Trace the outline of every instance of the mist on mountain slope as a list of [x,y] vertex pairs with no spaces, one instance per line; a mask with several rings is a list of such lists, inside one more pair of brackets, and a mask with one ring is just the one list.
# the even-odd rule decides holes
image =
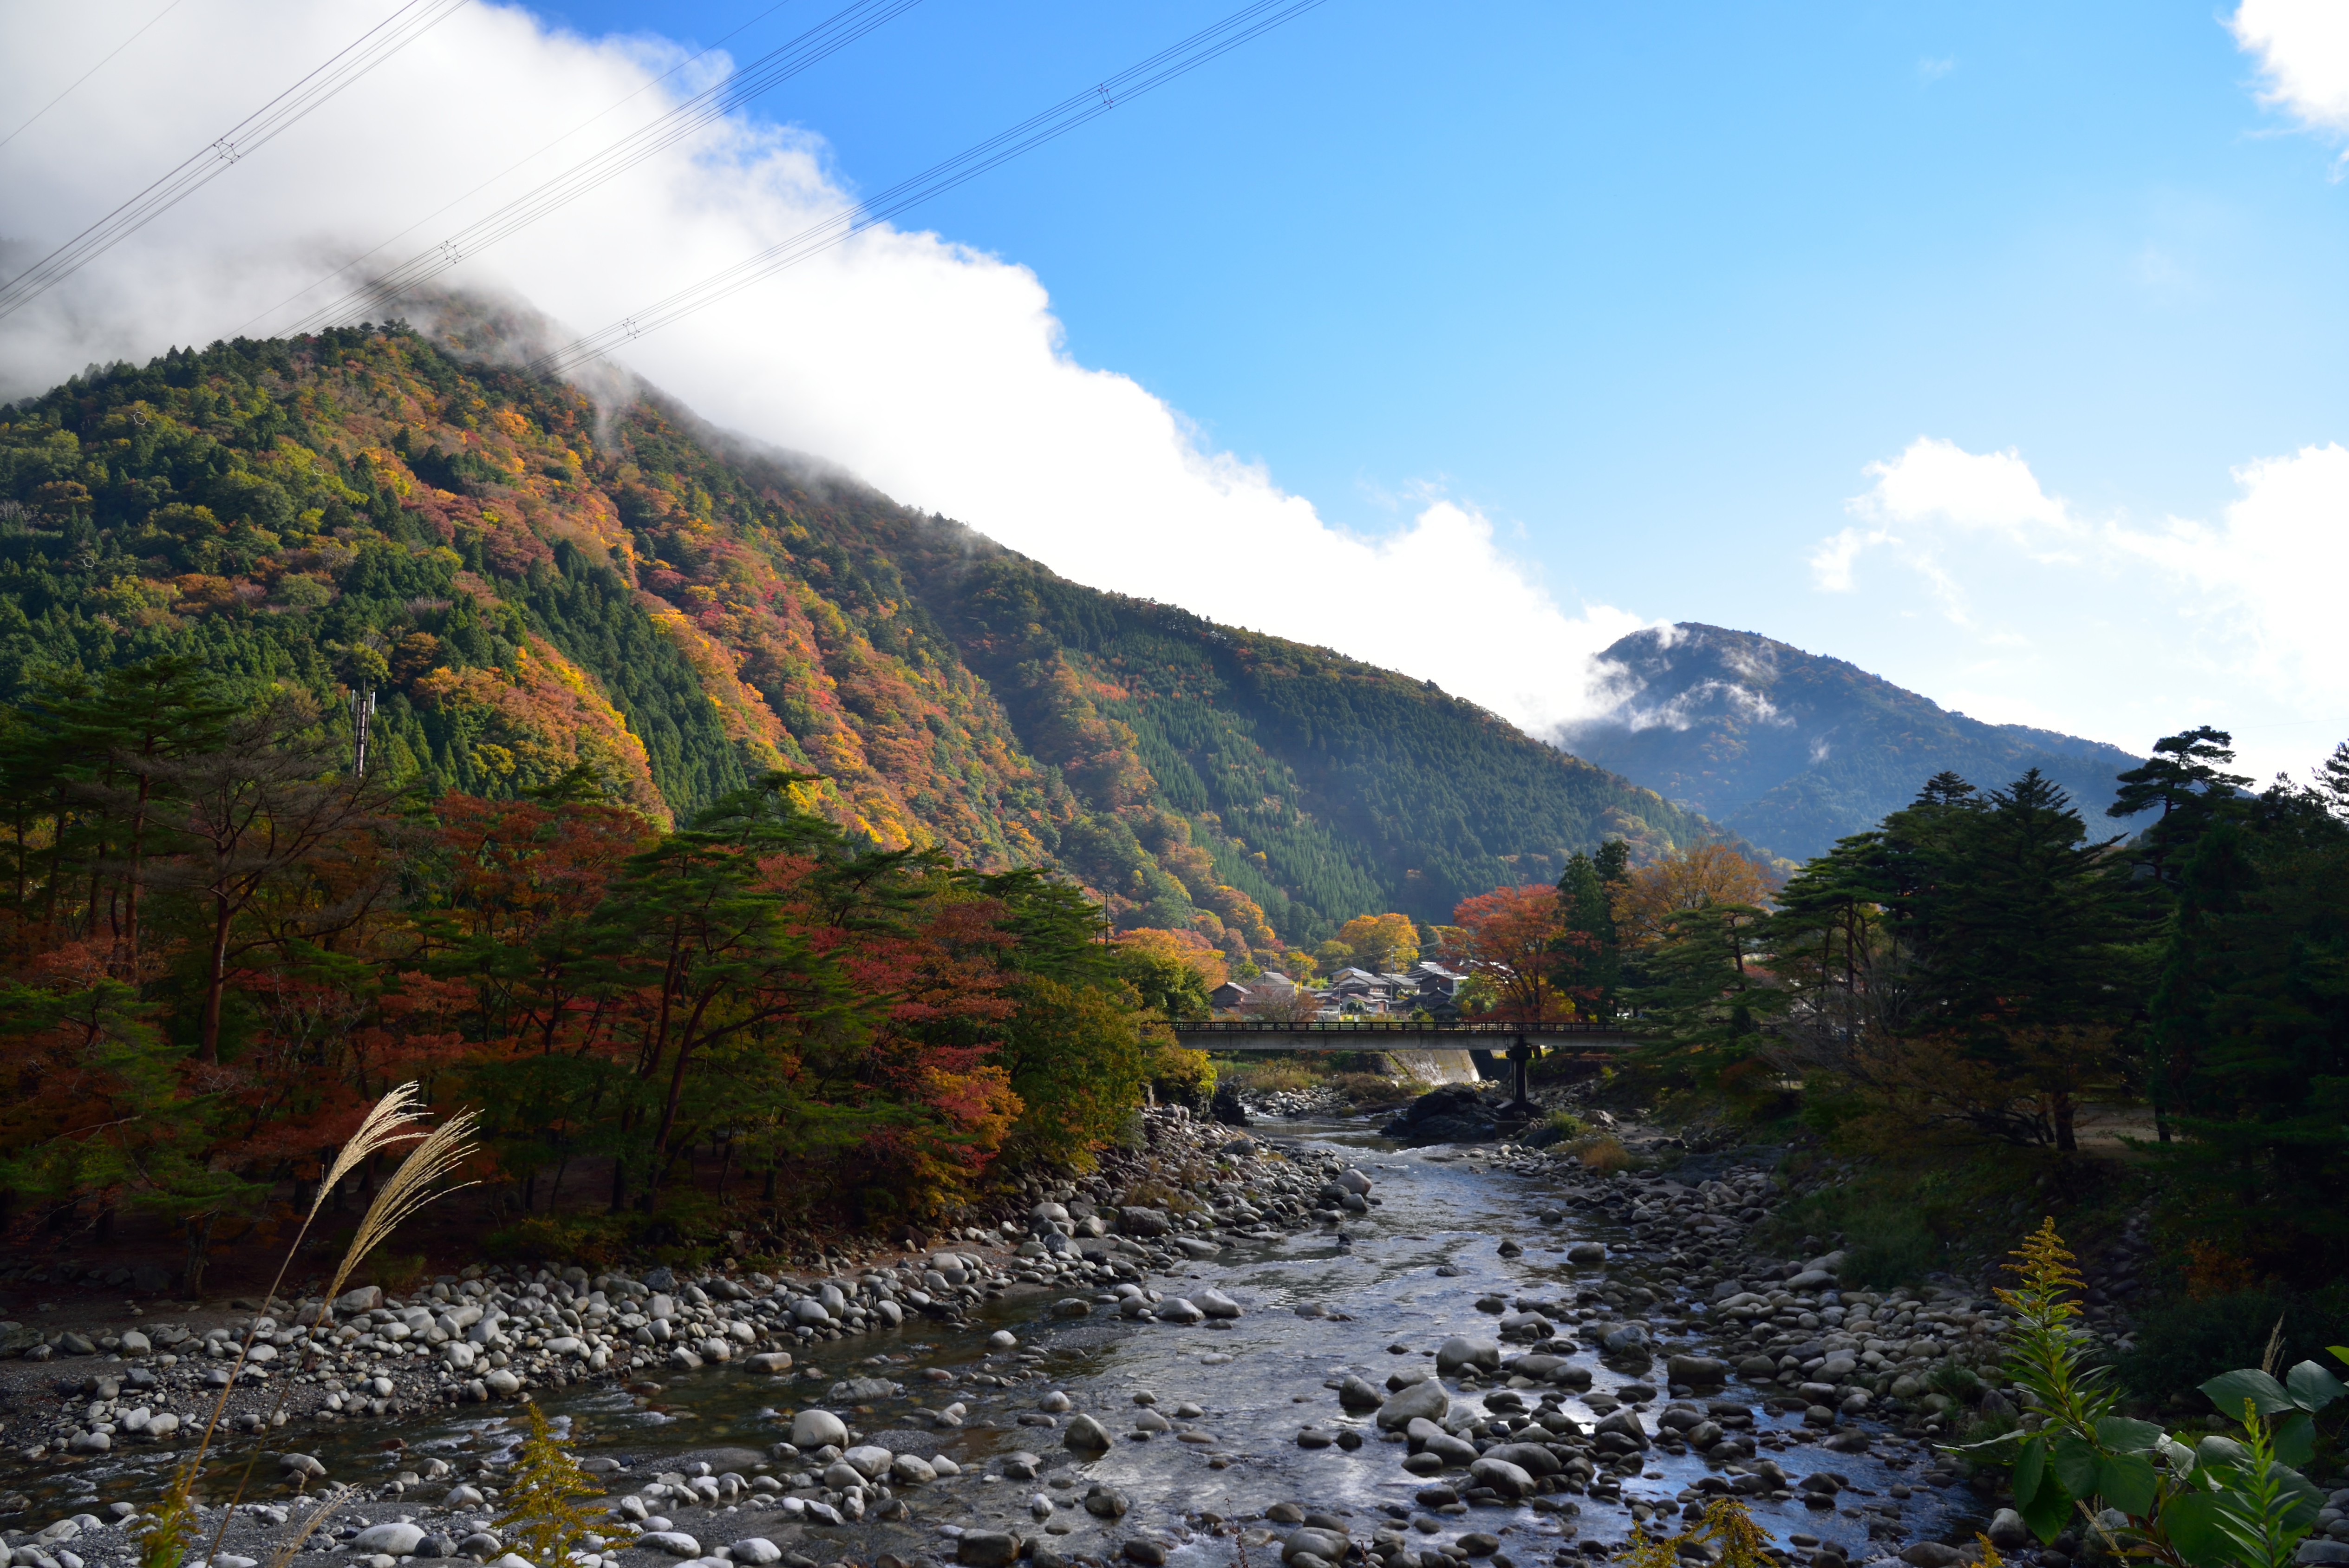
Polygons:
[[[957,517],[1071,577],[1334,649],[1430,680],[1541,734],[1586,711],[1588,658],[1641,619],[1605,604],[1563,609],[1472,504],[1433,498],[1398,532],[1363,538],[1332,527],[1262,467],[1202,442],[1191,421],[1127,377],[1071,359],[1043,283],[1027,268],[933,234],[883,226],[681,325],[630,344],[624,362],[727,428],[838,464],[906,503]],[[0,397],[30,395],[93,362],[143,362],[170,347],[280,332],[335,290],[303,291],[364,254],[376,267],[407,257],[715,80],[725,57],[709,55],[661,82],[684,52],[658,37],[582,39],[514,5],[468,5],[313,116],[0,327]],[[841,210],[852,190],[813,130],[739,116],[719,121],[456,269],[453,285],[528,301],[570,333],[594,330]],[[380,20],[360,0],[260,0],[229,27],[174,15],[0,153],[7,255],[21,264],[46,253]],[[97,58],[112,47],[109,18],[87,8],[47,7],[0,23],[0,99],[46,101],[61,62]],[[543,157],[542,145],[613,104],[625,104]],[[819,69],[861,68],[852,53]]]

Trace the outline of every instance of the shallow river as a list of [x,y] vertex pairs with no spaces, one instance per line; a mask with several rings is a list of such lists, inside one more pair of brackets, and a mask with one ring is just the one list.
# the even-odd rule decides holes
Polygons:
[[[620,1460],[615,1491],[700,1460],[747,1473],[764,1461],[780,1476],[799,1466],[765,1459],[796,1407],[829,1406],[872,1442],[961,1464],[962,1478],[901,1490],[911,1517],[834,1530],[811,1527],[792,1548],[823,1561],[954,1553],[944,1525],[1012,1527],[1070,1555],[1102,1553],[1136,1533],[1166,1542],[1181,1568],[1233,1564],[1233,1544],[1185,1523],[1202,1512],[1245,1520],[1280,1501],[1350,1517],[1355,1536],[1423,1511],[1413,1500],[1430,1481],[1402,1470],[1403,1445],[1381,1441],[1367,1416],[1341,1412],[1331,1382],[1351,1372],[1380,1385],[1399,1366],[1424,1365],[1448,1334],[1490,1335],[1480,1296],[1566,1295],[1606,1272],[1565,1262],[1569,1241],[1619,1240],[1589,1214],[1572,1210],[1564,1226],[1534,1222],[1551,1185],[1492,1168],[1475,1148],[1405,1150],[1350,1122],[1264,1124],[1268,1139],[1341,1146],[1374,1183],[1378,1207],[1343,1228],[1243,1244],[1149,1285],[1170,1295],[1218,1287],[1246,1308],[1226,1328],[1122,1320],[1102,1307],[1085,1319],[1048,1318],[1050,1294],[996,1303],[958,1329],[915,1319],[901,1332],[820,1344],[788,1378],[720,1368],[664,1376],[657,1393],[578,1387],[542,1395],[544,1408],[577,1422],[584,1455]],[[507,1447],[509,1418],[478,1406],[398,1424],[405,1452],[386,1453],[387,1423],[368,1421],[266,1442],[317,1454],[336,1479],[376,1486],[436,1455],[458,1464]],[[1518,1564],[1592,1541],[1620,1542],[1631,1525],[1624,1505],[1560,1493],[1558,1515],[1504,1503],[1437,1517],[1428,1545],[1471,1530],[1495,1533]],[[1955,1536],[1973,1500],[1960,1487],[1939,1492],[1873,1454],[1832,1453],[1790,1443],[1776,1458],[1791,1477],[1831,1470],[1878,1508],[1902,1482],[1917,1489],[1899,1508],[1906,1540]],[[131,1449],[65,1475],[22,1467],[5,1484],[36,1492],[32,1523],[99,1501],[148,1501],[169,1476],[171,1454]],[[1842,1542],[1857,1561],[1872,1550],[1849,1492],[1836,1512],[1759,1499],[1754,1514],[1782,1542],[1797,1532]],[[1088,1463],[1061,1448],[1057,1430],[1017,1422],[1057,1389],[1119,1437],[1111,1452]],[[1656,1450],[1623,1493],[1676,1511],[1682,1490],[1719,1467]],[[706,1547],[756,1534],[786,1541],[779,1514],[750,1505],[735,1516],[675,1515]],[[1612,1407],[1615,1391],[1640,1380],[1578,1355],[1594,1372],[1593,1387],[1564,1407],[1586,1425]],[[1154,1396],[1156,1410],[1213,1440],[1129,1439],[1138,1393]],[[904,1394],[836,1405],[826,1397],[833,1381],[858,1376],[899,1381]],[[1726,1393],[1754,1403],[1754,1436],[1801,1431],[1803,1422],[1734,1383]],[[1123,1520],[1097,1521],[1079,1505],[1092,1482],[1111,1484],[1133,1500]],[[1306,1425],[1357,1428],[1370,1439],[1356,1449],[1299,1448],[1297,1434]],[[968,1408],[962,1427],[928,1430],[908,1413],[960,1400]],[[1029,1482],[999,1478],[1002,1458],[1023,1449],[1042,1459],[1045,1473]],[[1051,1497],[1066,1535],[1051,1535],[1028,1511],[1034,1495]],[[1658,1384],[1663,1355],[1710,1346],[1659,1330]],[[398,1516],[398,1502],[370,1502],[346,1511],[375,1521]],[[999,1328],[1019,1337],[1018,1352],[989,1351],[986,1338]],[[1031,1373],[1006,1389],[980,1386],[975,1376]],[[929,1367],[955,1373],[952,1385],[923,1380]],[[1496,1251],[1504,1237],[1526,1249],[1514,1260]],[[252,1438],[226,1445],[238,1466]],[[438,1500],[446,1480],[409,1495]]]

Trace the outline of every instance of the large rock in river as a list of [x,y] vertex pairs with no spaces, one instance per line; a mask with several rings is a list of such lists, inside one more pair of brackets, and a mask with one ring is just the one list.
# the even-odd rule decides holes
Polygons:
[[1379,1409],[1375,1417],[1376,1423],[1382,1430],[1401,1430],[1406,1428],[1414,1417],[1440,1421],[1449,1408],[1449,1397],[1441,1383],[1433,1378],[1406,1386],[1389,1397]]
[[1439,1375],[1450,1375],[1464,1367],[1474,1367],[1482,1372],[1495,1371],[1501,1366],[1501,1348],[1495,1341],[1454,1335],[1444,1340],[1436,1351],[1435,1361]]
[[1464,1085],[1447,1085],[1423,1095],[1381,1129],[1384,1135],[1412,1144],[1487,1141],[1497,1135],[1498,1123],[1475,1086]]

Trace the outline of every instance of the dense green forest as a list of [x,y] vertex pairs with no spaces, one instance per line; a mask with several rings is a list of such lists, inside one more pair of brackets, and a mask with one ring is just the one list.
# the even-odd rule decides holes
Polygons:
[[2171,1392],[2187,1367],[2257,1363],[2271,1333],[2293,1358],[2337,1343],[2349,1230],[2339,1199],[2349,1173],[2349,748],[2338,749],[2305,786],[2285,779],[2250,794],[2223,732],[2204,726],[2157,741],[2152,758],[2116,775],[2105,809],[2089,813],[2035,769],[1998,788],[1940,773],[1879,825],[1811,859],[1769,899],[1673,873],[1704,857],[1607,869],[1611,898],[1582,866],[1565,881],[1561,980],[1647,1035],[1648,1093],[1732,1106],[1837,1154],[1864,1156],[1868,1174],[1824,1190],[1802,1222],[1846,1234],[1854,1277],[1886,1282],[1976,1262],[2010,1243],[1985,1226],[2023,1231],[2054,1206],[2090,1216],[2078,1239],[2123,1280],[2114,1245],[2133,1231],[2151,1237],[2160,1262],[2141,1283],[2141,1345],[2122,1370],[2140,1390]]
[[181,652],[249,695],[282,684],[330,706],[374,691],[373,755],[385,774],[429,796],[450,790],[504,799],[572,777],[667,824],[775,769],[816,775],[806,805],[884,848],[937,846],[977,867],[1059,867],[1084,880],[1120,924],[1195,931],[1242,964],[1328,938],[1350,915],[1389,908],[1437,922],[1464,897],[1501,883],[1549,881],[1572,852],[1619,836],[1644,857],[1717,836],[1702,819],[1421,682],[1313,649],[1074,585],[943,518],[923,515],[788,455],[747,451],[652,396],[605,419],[574,389],[478,362],[400,327],[355,328],[291,341],[236,342],[96,371],[0,412],[0,701],[19,698],[36,678]]

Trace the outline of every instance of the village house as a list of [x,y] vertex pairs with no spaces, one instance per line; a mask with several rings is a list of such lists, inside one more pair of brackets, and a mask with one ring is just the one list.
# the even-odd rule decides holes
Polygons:
[[1420,961],[1406,971],[1380,973],[1354,967],[1338,969],[1322,985],[1305,989],[1281,971],[1267,971],[1251,979],[1228,981],[1210,992],[1210,1003],[1217,1016],[1246,1016],[1253,1008],[1289,1001],[1302,992],[1318,1004],[1313,1018],[1322,1022],[1413,1018],[1423,1013],[1440,1020],[1456,1016],[1454,992],[1464,976],[1433,961]]

